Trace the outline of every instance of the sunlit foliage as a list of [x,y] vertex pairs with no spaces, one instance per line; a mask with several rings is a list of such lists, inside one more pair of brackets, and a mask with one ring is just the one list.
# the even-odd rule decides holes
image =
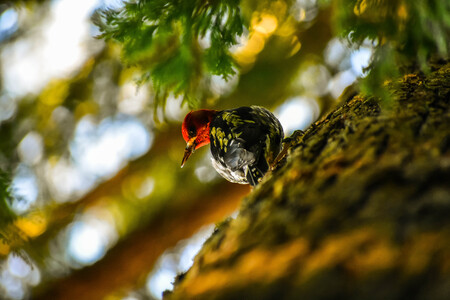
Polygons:
[[229,48],[237,43],[236,38],[243,33],[243,24],[240,13],[239,0],[221,1],[167,1],[163,0],[151,1],[144,0],[127,2],[123,8],[115,10],[104,10],[98,13],[94,19],[102,32],[101,38],[116,40],[123,45],[122,56],[124,61],[129,65],[138,64],[142,69],[141,81],[146,82],[151,79],[159,99],[163,102],[171,91],[176,95],[183,94],[190,107],[194,107],[198,104],[196,100],[200,91],[198,87],[204,75],[219,75],[226,79],[235,73],[235,64],[229,53]]
[[[235,73],[236,65],[230,54],[229,48],[237,43],[236,38],[243,33],[243,24],[255,25],[254,20],[243,22],[238,1],[186,1],[179,3],[175,1],[132,1],[119,10],[105,10],[99,13],[96,19],[101,29],[103,38],[116,40],[123,45],[123,60],[129,64],[137,64],[143,69],[142,82],[151,79],[161,99],[165,99],[169,93],[183,94],[190,107],[194,107],[198,104],[199,94],[198,86],[203,76],[210,74],[220,75],[226,78]],[[380,83],[404,71],[398,69],[398,65],[408,68],[418,65],[426,71],[426,62],[433,54],[444,58],[449,52],[450,4],[446,0],[416,1],[341,0],[333,2],[338,35],[349,40],[357,46],[369,42],[377,47],[370,67],[372,71],[365,85],[367,92],[377,92]],[[274,7],[279,1],[272,1]],[[207,47],[201,44],[206,41]]]
[[339,35],[358,45],[368,41],[376,45],[376,49],[372,63],[370,77],[363,82],[367,93],[379,94],[381,83],[419,66],[424,71],[428,71],[427,61],[431,58],[447,58],[450,50],[450,2],[445,0],[414,1],[400,0],[340,0],[334,2],[335,17],[337,22]]
[[[352,94],[363,76],[367,92],[379,92],[384,82],[407,67],[424,64],[432,54],[444,57],[448,54],[448,1],[322,1],[308,0],[152,1],[88,0],[30,1],[3,1],[0,5],[0,188],[0,269],[0,296],[4,292],[12,298],[34,296],[31,286],[64,290],[64,285],[54,284],[51,280],[67,277],[67,282],[92,267],[90,273],[100,298],[121,289],[138,289],[145,285],[140,279],[147,277],[160,254],[179,240],[190,236],[202,225],[215,222],[235,209],[238,201],[248,191],[241,186],[226,185],[211,168],[207,149],[200,149],[190,165],[181,170],[179,166],[184,146],[178,126],[188,109],[203,106],[219,109],[245,105],[263,105],[276,113],[284,127],[286,135],[294,130],[306,128],[337,105],[342,91],[352,84],[345,93]],[[22,277],[16,275],[23,260],[36,270]],[[114,285],[108,276],[118,280]],[[68,289],[75,298],[75,289]]]

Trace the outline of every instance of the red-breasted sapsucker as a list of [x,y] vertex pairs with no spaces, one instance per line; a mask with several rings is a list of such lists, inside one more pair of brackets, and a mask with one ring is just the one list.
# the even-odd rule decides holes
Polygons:
[[186,116],[182,125],[182,135],[187,144],[181,166],[183,166],[193,151],[207,144],[211,144],[212,164],[219,174],[229,181],[242,184],[248,184],[255,186],[269,169],[270,166],[280,152],[284,135],[282,126],[276,117],[264,107],[252,106],[250,107],[242,107],[220,111],[204,109],[190,112]]

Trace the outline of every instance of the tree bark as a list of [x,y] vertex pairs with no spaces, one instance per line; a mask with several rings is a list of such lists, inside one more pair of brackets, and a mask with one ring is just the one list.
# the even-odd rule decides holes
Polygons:
[[165,299],[431,299],[449,299],[450,289],[450,62],[442,62],[434,65],[431,74],[414,73],[388,84],[395,100],[385,104],[372,97],[357,95],[347,99],[344,104],[308,129],[292,150],[285,165],[266,178],[243,202],[238,216],[223,223],[207,241],[197,256],[191,269],[178,277],[173,292],[165,292]]

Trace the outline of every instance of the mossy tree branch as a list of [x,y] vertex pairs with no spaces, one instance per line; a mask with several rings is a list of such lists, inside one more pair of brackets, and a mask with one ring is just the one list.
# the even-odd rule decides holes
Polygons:
[[450,253],[450,189],[448,184],[450,176],[450,104],[450,63],[443,63],[426,76],[420,73],[412,73],[388,85],[396,100],[390,108],[382,107],[378,99],[359,95],[350,98],[341,106],[307,130],[285,165],[266,179],[245,199],[237,218],[229,221],[216,230],[195,259],[193,267],[179,278],[172,293],[166,293],[165,299],[330,299],[334,298],[357,299],[390,299],[407,297],[417,299],[445,299],[448,294],[450,267],[448,260]]

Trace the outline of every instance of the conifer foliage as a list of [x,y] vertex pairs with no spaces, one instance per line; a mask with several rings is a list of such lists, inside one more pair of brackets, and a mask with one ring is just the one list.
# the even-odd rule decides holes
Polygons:
[[397,0],[393,1],[385,0],[340,0],[335,2],[335,15],[339,35],[346,37],[353,43],[360,45],[367,40],[376,44],[376,50],[371,66],[371,76],[364,83],[363,87],[369,88],[368,93],[378,94],[380,83],[399,75],[409,69],[418,67],[423,71],[428,71],[427,62],[430,58],[447,58],[450,50],[450,2],[445,0],[413,1]]
[[[226,79],[235,73],[238,67],[230,54],[230,47],[237,44],[237,38],[243,33],[245,26],[249,21],[244,18],[241,9],[243,5],[239,0],[215,1],[139,0],[125,3],[121,9],[99,11],[95,16],[94,21],[100,28],[102,38],[119,42],[122,46],[122,57],[126,64],[139,66],[142,72],[141,83],[151,81],[157,94],[156,106],[163,104],[168,94],[182,95],[192,109],[199,105],[198,101],[204,91],[201,87],[202,80],[211,75],[219,75]],[[333,5],[336,34],[349,40],[358,47],[365,42],[372,42],[376,49],[370,67],[370,75],[364,80],[363,90],[383,96],[379,84],[417,66],[427,72],[427,61],[432,57],[447,58],[449,53],[450,27],[450,2],[445,0],[416,1],[394,0],[340,0],[338,1],[320,1],[322,7]],[[288,6],[295,6],[295,2],[287,1]]]
[[127,2],[121,10],[103,10],[95,15],[94,20],[102,32],[102,38],[115,40],[123,46],[122,51],[123,61],[129,65],[138,65],[143,73],[141,79],[144,83],[150,79],[159,99],[163,101],[171,91],[175,95],[183,95],[190,107],[195,106],[195,97],[199,91],[198,87],[204,76],[213,75],[219,75],[226,79],[235,73],[235,64],[228,49],[237,43],[237,37],[243,33],[243,27],[238,0],[218,1],[141,0],[134,2]]

